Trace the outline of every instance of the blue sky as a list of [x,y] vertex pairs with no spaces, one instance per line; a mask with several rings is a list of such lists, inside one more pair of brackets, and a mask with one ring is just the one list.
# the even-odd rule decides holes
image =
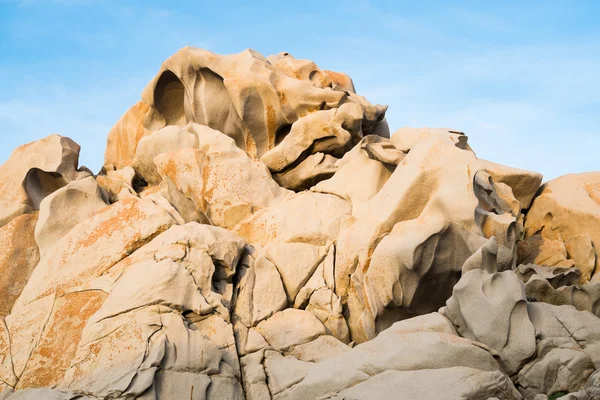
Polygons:
[[500,163],[542,172],[546,180],[568,173],[600,169],[600,1],[489,2],[365,1],[296,1],[227,2],[143,1],[30,0],[0,0],[0,163],[5,161],[16,146],[56,133],[71,137],[82,146],[81,163],[96,171],[101,167],[107,133],[120,116],[139,99],[142,89],[155,74],[163,60],[185,45],[203,47],[220,54],[235,53],[251,47],[265,55],[286,51],[297,57],[314,60],[321,68],[346,72],[353,78],[358,91],[374,103],[389,104],[388,119],[392,131],[403,126],[448,127],[465,132],[478,156]]

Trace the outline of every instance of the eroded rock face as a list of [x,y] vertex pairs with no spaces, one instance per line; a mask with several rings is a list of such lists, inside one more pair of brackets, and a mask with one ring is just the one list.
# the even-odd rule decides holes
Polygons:
[[[238,147],[244,150],[252,157],[259,157],[275,147],[282,140],[293,125],[304,117],[312,118],[316,111],[336,109],[346,104],[356,112],[353,118],[358,118],[357,130],[367,133],[374,132],[377,126],[384,118],[386,107],[372,105],[363,98],[345,89],[353,87],[351,81],[343,76],[321,71],[314,63],[300,67],[292,65],[304,60],[294,60],[290,55],[281,55],[275,64],[251,49],[235,55],[221,56],[202,49],[186,47],[165,61],[160,71],[143,92],[142,101],[131,108],[109,134],[105,163],[121,168],[133,161],[138,142],[144,137],[168,125],[184,125],[193,122],[219,130],[233,139]],[[333,131],[320,136],[331,142],[337,140],[337,133]],[[312,141],[306,136],[306,145],[299,152],[307,150]],[[290,156],[294,153],[290,147]]]
[[568,268],[531,265],[520,265],[515,271],[521,280],[525,283],[527,296],[530,300],[548,303],[556,305],[571,305],[582,311],[589,311],[600,317],[600,282],[590,282],[579,285],[578,283],[581,278],[581,273],[576,267]]
[[598,247],[600,246],[600,172],[589,173],[568,175],[552,180],[543,186],[540,193],[535,199],[527,215],[524,233],[524,239],[520,244],[519,258],[521,262],[541,265],[567,267],[577,267],[581,272],[581,283],[600,280],[600,260]]
[[40,203],[47,195],[87,172],[77,170],[80,147],[70,139],[56,135],[51,135],[41,140],[24,145],[14,150],[9,159],[0,168],[0,226],[3,226],[19,215],[31,213],[39,208]]
[[594,174],[565,177],[541,186],[542,175],[478,159],[463,132],[445,128],[401,128],[390,137],[383,106],[374,105],[357,93],[351,78],[282,53],[267,58],[251,50],[226,57],[188,46],[169,58],[142,94],[142,100],[125,113],[108,135],[104,167],[98,176],[77,167],[78,145],[57,135],[18,148],[0,171],[0,399],[286,399],[539,399],[566,392],[578,399],[594,399],[599,392],[600,342],[600,290],[597,283],[597,191]]
[[[164,152],[154,157],[154,163],[160,176],[169,179],[175,187],[193,201],[197,209],[202,211],[212,224],[230,229],[258,211],[275,204],[292,193],[278,185],[272,178],[267,168],[261,163],[252,159],[243,151],[236,147],[234,141],[220,132],[201,125],[191,124],[180,130],[189,132],[197,138],[198,148],[186,147],[174,152]],[[147,138],[150,139],[174,131],[177,127],[168,127]]]
[[36,242],[42,256],[53,247],[55,243],[65,235],[80,222],[90,217],[107,206],[105,195],[92,176],[71,182],[45,198],[40,204],[39,220],[36,225],[35,234]]
[[28,280],[33,270],[39,261],[40,257],[39,250],[34,237],[34,232],[38,218],[38,213],[22,215],[13,219],[10,223],[0,228],[0,247],[2,250],[0,253],[0,294],[0,316],[5,316],[9,314],[16,299],[17,299]]
[[[528,359],[532,356],[535,350],[535,329],[528,316],[525,289],[523,285],[512,271],[496,272],[478,268],[466,272],[454,287],[452,296],[448,300],[442,312],[454,325],[461,336],[483,343],[488,346],[498,354],[502,366],[507,375],[512,375],[520,370]],[[484,258],[493,259],[495,255],[491,253],[484,256]]]

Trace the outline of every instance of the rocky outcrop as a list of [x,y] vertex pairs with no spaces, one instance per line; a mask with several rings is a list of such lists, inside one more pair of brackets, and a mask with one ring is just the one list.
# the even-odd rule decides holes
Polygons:
[[526,289],[527,297],[532,300],[557,305],[571,305],[582,311],[589,311],[600,317],[600,282],[590,282],[580,285],[578,284],[582,273],[575,267],[569,268],[540,266],[529,264],[531,265],[520,265],[515,272],[526,285]]
[[595,399],[600,390],[600,291],[597,280],[597,173],[563,177],[541,186],[542,175],[479,159],[462,132],[445,128],[400,128],[390,137],[384,106],[374,105],[358,94],[350,77],[283,53],[266,58],[251,49],[229,57],[187,47],[166,60],[137,103],[117,123],[108,135],[104,166],[97,176],[77,166],[78,144],[57,135],[20,147],[1,168],[0,231],[0,399],[249,399],[536,399],[550,398]]
[[524,287],[512,271],[497,272],[489,271],[489,267],[493,267],[494,251],[493,245],[491,251],[483,256],[488,262],[487,270],[482,268],[473,269],[466,272],[454,287],[452,296],[447,300],[446,305],[442,312],[453,324],[461,336],[485,344],[497,354],[504,370],[508,375],[512,375],[519,371],[535,351],[535,334],[534,327],[529,318],[528,313]]
[[19,215],[31,213],[39,209],[40,202],[48,195],[69,182],[83,175],[90,175],[83,169],[79,172],[77,168],[80,147],[70,139],[55,134],[44,139],[21,146],[13,151],[9,160],[0,166],[0,226],[3,226]]
[[35,234],[36,242],[42,256],[60,239],[80,222],[92,216],[107,206],[104,193],[98,185],[94,178],[90,177],[70,182],[45,198],[40,204],[39,220],[36,225]]
[[578,311],[570,306],[555,306],[543,303],[529,303],[528,308],[530,318],[535,328],[537,341],[536,357],[519,371],[518,378],[519,388],[525,399],[532,399],[539,394],[547,394],[577,392],[585,389],[587,380],[599,366],[600,358],[600,320],[588,312]]
[[600,245],[600,172],[573,174],[561,177],[544,184],[529,211],[525,222],[524,239],[519,245],[519,262],[562,267],[575,267],[581,271],[581,283],[600,280],[600,253],[598,249]]
[[[336,109],[346,104],[354,110],[358,110],[358,128],[368,133],[378,131],[377,126],[384,118],[386,107],[370,105],[364,98],[344,89],[354,85],[342,76],[321,71],[314,63],[298,68],[298,61],[287,54],[281,54],[275,64],[251,49],[235,55],[221,56],[202,49],[185,47],[165,61],[159,72],[142,93],[142,100],[126,113],[109,134],[105,163],[119,169],[131,164],[141,139],[168,125],[185,125],[191,121],[217,130],[232,138],[238,147],[244,150],[252,157],[260,157],[282,141],[296,122],[314,114],[319,115],[314,111]],[[332,131],[325,136],[330,141],[338,135]]]
[[[221,133],[201,125],[193,124],[183,128],[183,130],[193,131],[197,138],[198,148],[187,147],[175,152],[164,152],[153,159],[159,175],[168,178],[177,189],[193,201],[196,207],[215,225],[231,228],[261,209],[276,203],[291,193],[282,188],[273,180],[268,171],[260,162],[252,160],[245,152],[236,147],[234,141]],[[167,132],[163,130],[155,134],[159,136]]]

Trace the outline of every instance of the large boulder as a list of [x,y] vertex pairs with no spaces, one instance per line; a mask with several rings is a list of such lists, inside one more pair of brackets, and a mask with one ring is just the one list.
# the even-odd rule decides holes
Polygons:
[[252,244],[265,245],[272,242],[281,243],[291,242],[306,243],[322,246],[331,241],[335,240],[338,236],[348,225],[352,223],[351,218],[352,207],[350,203],[334,195],[324,194],[307,191],[288,197],[283,201],[270,207],[262,209],[235,227],[234,231]]
[[511,187],[514,196],[519,202],[522,209],[529,209],[536,194],[542,182],[543,176],[536,172],[519,169],[506,166],[491,162],[486,160],[479,159],[483,166],[495,181],[503,183]]
[[518,220],[520,211],[518,202],[507,185],[495,182],[482,166],[467,144],[464,135],[446,131],[412,130],[404,129],[392,135],[392,143],[402,152],[408,152],[379,191],[369,199],[353,205],[352,212],[357,221],[338,237],[336,259],[336,294],[348,303],[350,328],[353,340],[361,342],[372,338],[396,320],[437,310],[450,297],[454,284],[459,281],[463,263],[494,235],[499,245],[498,256],[502,270],[512,266],[516,240],[520,233]]
[[40,204],[39,218],[35,230],[35,239],[42,256],[50,250],[54,244],[80,222],[92,216],[107,206],[104,193],[92,176],[86,178],[70,182],[45,198]]
[[[197,148],[186,147],[171,153],[166,152],[158,155],[154,158],[158,174],[169,179],[180,191],[193,201],[197,208],[203,212],[213,224],[230,229],[260,210],[278,203],[292,193],[278,185],[272,178],[267,168],[261,163],[252,159],[243,151],[237,148],[233,140],[222,133],[201,125],[192,124],[182,128],[168,128],[155,134],[171,133],[178,129],[187,133],[196,135],[198,143]],[[154,139],[154,134],[147,139]]]
[[77,170],[80,146],[68,138],[57,135],[52,135],[38,141],[23,145],[13,151],[9,159],[0,166],[0,226],[5,225],[17,216],[38,210],[41,200],[59,188],[65,185],[70,181],[76,179],[81,173]]
[[[131,108],[109,133],[105,158],[105,165],[113,165],[119,169],[129,165],[133,160],[140,140],[168,125],[184,125],[194,122],[219,130],[233,139],[238,147],[246,151],[252,157],[259,157],[275,147],[283,139],[294,123],[316,111],[335,109],[347,103],[357,104],[362,114],[359,118],[365,134],[372,133],[384,118],[386,107],[372,105],[358,95],[345,91],[353,84],[341,75],[330,74],[322,71],[313,63],[306,68],[286,67],[286,56],[269,60],[250,48],[236,55],[222,56],[197,48],[185,47],[164,62],[159,72],[142,92],[142,101]],[[295,71],[304,70],[299,76]]]
[[524,227],[524,239],[519,245],[519,262],[530,263],[547,266],[576,267],[581,271],[582,283],[600,280],[600,229],[600,172],[566,175],[555,179],[543,185],[526,216]]
[[504,371],[509,375],[516,374],[536,350],[535,329],[528,316],[525,288],[522,283],[512,271],[496,272],[491,273],[483,269],[474,269],[465,273],[453,289],[453,295],[448,300],[442,312],[454,325],[461,336],[487,345],[497,353]]
[[211,128],[198,125],[189,125],[183,128],[175,125],[168,126],[154,133],[153,135],[141,138],[138,144],[135,152],[135,156],[131,164],[133,168],[147,183],[154,184],[160,183],[161,178],[152,159],[160,154],[174,152],[186,148],[198,148],[199,144],[198,135]]
[[97,397],[132,396],[142,395],[158,399],[202,394],[206,398],[243,398],[239,365],[229,310],[231,304],[232,280],[245,243],[242,239],[223,229],[194,223],[181,226],[173,226],[123,260],[109,266],[104,274],[89,278],[85,285],[76,288],[64,289],[66,293],[56,298],[43,329],[19,379],[16,389],[55,387],[66,393],[87,393]]
[[323,180],[311,189],[318,192],[334,194],[347,200],[354,204],[368,200],[380,190],[390,177],[399,163],[405,157],[405,153],[395,148],[387,139],[374,135],[370,135],[363,138],[360,143],[342,157],[336,164],[337,172],[329,179]]
[[156,399],[195,395],[210,399],[243,399],[238,361],[232,327],[229,323],[230,290],[227,286],[231,280],[245,242],[229,232],[193,222],[184,226],[174,226],[140,249],[141,254],[128,265],[99,310],[91,317],[82,333],[74,358],[59,384],[61,388],[103,396],[118,394],[124,397],[145,395]]

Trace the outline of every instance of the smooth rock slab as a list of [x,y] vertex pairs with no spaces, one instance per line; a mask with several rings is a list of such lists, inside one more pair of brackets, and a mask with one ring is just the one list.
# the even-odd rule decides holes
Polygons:
[[[450,332],[454,330],[448,320],[436,313],[420,317],[416,321],[406,320],[397,323],[374,339],[359,345],[349,351],[322,361],[310,369],[305,379],[290,391],[290,399],[325,398],[339,393],[386,371],[396,371],[437,370],[455,367],[464,367],[482,372],[489,372],[498,377],[503,376],[493,356],[481,345],[466,339],[461,338]],[[497,380],[502,383],[499,387],[504,390],[514,388],[507,378]]]
[[365,400],[405,400],[474,399],[520,400],[521,397],[512,384],[507,376],[498,371],[483,371],[475,369],[462,367],[453,367],[449,368],[412,371],[400,371],[390,370],[381,373],[348,389],[343,390],[329,399],[334,400],[358,399]]

